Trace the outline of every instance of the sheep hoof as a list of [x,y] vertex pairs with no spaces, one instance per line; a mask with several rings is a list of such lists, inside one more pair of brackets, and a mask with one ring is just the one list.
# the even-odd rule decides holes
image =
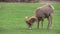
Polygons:
[[30,26],[29,30],[33,29],[31,28]]
[[53,28],[51,27],[47,28],[47,29],[51,30]]

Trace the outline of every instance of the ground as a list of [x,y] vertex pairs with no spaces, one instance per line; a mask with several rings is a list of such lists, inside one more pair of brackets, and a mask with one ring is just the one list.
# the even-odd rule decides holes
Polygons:
[[27,16],[32,17],[30,16],[34,15],[35,10],[38,6],[39,7],[43,6],[43,4],[30,4],[32,3],[28,4],[22,4],[24,3],[20,4],[10,4],[4,3],[6,4],[2,3],[4,4],[0,4],[0,34],[60,34],[60,22],[59,24],[60,20],[60,4],[51,4],[53,5],[55,9],[53,17],[53,28],[51,30],[47,30],[47,26],[48,22],[47,19],[45,19],[44,24],[44,29],[42,31],[41,27],[41,23],[40,26],[40,28],[38,30],[36,27],[36,23],[33,24],[33,26],[32,30],[29,30],[27,27],[27,25],[24,20],[25,16]]

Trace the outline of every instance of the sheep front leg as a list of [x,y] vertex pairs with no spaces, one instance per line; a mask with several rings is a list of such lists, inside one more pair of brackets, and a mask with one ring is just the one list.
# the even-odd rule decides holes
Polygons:
[[43,24],[44,20],[43,18],[41,24],[43,30],[44,27],[44,22]]
[[52,29],[52,15],[50,15],[48,19],[48,29]]
[[39,22],[40,21],[36,20],[37,27],[39,30]]

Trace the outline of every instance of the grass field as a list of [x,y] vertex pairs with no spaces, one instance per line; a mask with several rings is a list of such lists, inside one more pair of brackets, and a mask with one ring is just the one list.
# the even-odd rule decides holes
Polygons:
[[27,16],[31,17],[34,13],[36,8],[39,7],[43,6],[43,4],[0,4],[0,34],[60,34],[60,4],[53,4],[53,5],[55,9],[53,17],[53,26],[52,30],[47,30],[47,26],[48,22],[47,24],[47,19],[45,19],[44,24],[44,29],[42,31],[41,27],[41,23],[40,25],[40,29],[37,29],[36,27],[36,23],[33,24],[32,30],[28,30],[27,25],[24,20],[25,16]]

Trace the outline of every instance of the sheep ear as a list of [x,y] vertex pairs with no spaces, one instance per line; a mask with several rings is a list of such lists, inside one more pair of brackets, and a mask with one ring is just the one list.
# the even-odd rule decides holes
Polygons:
[[26,15],[25,20],[28,21],[29,19],[28,15],[27,17]]
[[27,17],[26,15],[25,19],[29,19],[28,15]]
[[27,18],[28,18],[28,16],[24,17]]

